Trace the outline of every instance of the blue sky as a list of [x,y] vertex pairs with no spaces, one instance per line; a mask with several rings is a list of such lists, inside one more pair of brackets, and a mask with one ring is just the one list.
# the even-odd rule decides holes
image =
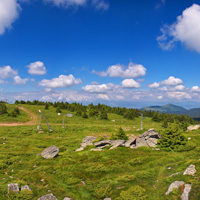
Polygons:
[[112,0],[0,0],[0,99],[12,102],[17,99],[30,100],[81,102],[86,104],[91,102],[95,103],[99,102],[113,106],[122,106],[138,108],[149,105],[162,105],[166,103],[174,103],[188,108],[195,107],[200,107],[200,81],[199,77],[200,57],[200,3],[196,0]]

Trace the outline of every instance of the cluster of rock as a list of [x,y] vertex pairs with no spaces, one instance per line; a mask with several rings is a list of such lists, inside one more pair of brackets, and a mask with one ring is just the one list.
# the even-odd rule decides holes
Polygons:
[[10,191],[19,192],[20,191],[27,190],[31,191],[31,188],[27,185],[21,187],[21,189],[20,189],[18,184],[16,183],[12,183],[8,184],[8,195]]
[[[169,187],[167,192],[165,194],[167,195],[172,192],[174,188],[178,189],[180,186],[184,186],[184,190],[181,196],[181,199],[184,200],[188,200],[189,194],[191,190],[192,186],[191,184],[186,184],[182,181],[174,181]],[[184,175],[190,175],[194,176],[194,175],[196,172],[195,165],[193,165],[191,164],[185,171],[183,174]],[[180,172],[176,173],[173,175],[178,174],[180,174],[178,173]]]
[[161,137],[155,129],[149,129],[149,130],[138,136],[138,137],[139,138],[135,137],[127,141],[125,140],[102,140],[98,142],[93,143],[97,138],[92,136],[88,136],[82,140],[81,147],[76,150],[76,151],[80,151],[84,150],[84,148],[90,145],[94,145],[96,148],[90,150],[93,151],[102,151],[104,147],[111,146],[109,149],[113,149],[120,146],[123,146],[131,148],[137,148],[142,146],[151,147],[156,147],[158,138],[159,139],[161,139]]
[[200,127],[200,125],[192,125],[187,127],[187,131],[189,131],[198,130]]
[[[45,195],[39,198],[38,200],[59,200],[52,194],[49,194]],[[66,197],[62,200],[71,200],[71,198],[67,197]]]

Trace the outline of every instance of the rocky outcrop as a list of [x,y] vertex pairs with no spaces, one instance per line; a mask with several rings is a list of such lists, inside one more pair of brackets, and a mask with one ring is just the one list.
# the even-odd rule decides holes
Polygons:
[[168,195],[171,191],[172,192],[174,188],[178,189],[180,186],[184,185],[184,182],[182,181],[174,181],[169,187],[167,192],[164,194]]
[[27,185],[21,187],[21,192],[23,190],[27,190],[31,191],[31,188]]
[[92,136],[88,136],[84,138],[81,144],[81,145],[82,146],[75,151],[80,151],[84,150],[84,148],[90,145],[93,145],[93,143],[97,138]]
[[51,146],[51,147],[46,148],[41,154],[43,158],[48,159],[53,158],[57,156],[59,152],[59,148],[55,146]]
[[38,200],[57,200],[57,198],[52,194],[48,194],[46,195],[45,195],[39,198]]
[[109,149],[113,149],[120,146],[124,146],[124,145],[126,141],[124,140],[113,140],[112,142],[111,140],[111,145],[114,145]]
[[183,174],[184,175],[190,175],[194,176],[194,175],[196,172],[195,165],[193,165],[191,164],[185,171]]
[[191,192],[192,185],[190,184],[185,184],[185,187],[183,193],[181,197],[182,200],[188,200],[189,194],[190,190]]
[[130,147],[134,145],[135,147],[136,145],[136,138],[137,137],[133,138],[125,142],[124,146],[126,147]]
[[111,140],[102,140],[93,144],[97,147],[104,147],[106,145],[111,145],[112,144]]
[[136,147],[146,146],[149,147],[156,147],[157,143],[157,140],[160,139],[161,139],[161,137],[155,129],[149,129],[149,130],[138,136],[140,137],[136,139]]
[[18,192],[19,191],[19,187],[17,183],[10,183],[12,184],[8,184],[8,194],[9,192],[10,191]]
[[198,130],[200,127],[200,125],[192,125],[187,127],[187,131],[189,131]]

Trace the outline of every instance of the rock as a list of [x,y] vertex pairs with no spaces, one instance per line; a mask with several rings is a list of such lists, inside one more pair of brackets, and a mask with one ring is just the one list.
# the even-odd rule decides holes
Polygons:
[[169,176],[169,177],[173,177],[172,176],[180,174],[180,172],[176,172],[178,173],[175,173]]
[[111,200],[111,198],[106,198],[103,200]]
[[123,140],[112,140],[111,143],[111,145],[114,145],[109,149],[113,149],[120,146],[124,146],[124,143],[127,141]]
[[19,187],[17,183],[10,183],[12,184],[8,184],[8,194],[10,190],[15,191],[13,192],[18,192],[19,191]]
[[178,189],[180,186],[184,185],[184,182],[182,181],[174,181],[169,187],[167,192],[164,194],[168,195],[171,191],[172,192],[173,189],[176,188]]
[[138,138],[136,141],[136,147],[140,147],[144,146],[148,147],[148,143],[147,145],[145,138],[141,137],[143,138]]
[[48,194],[46,195],[45,195],[39,198],[38,200],[57,200],[57,198],[52,194]]
[[62,200],[72,200],[70,199],[72,198],[66,197]]
[[88,136],[84,138],[81,144],[81,147],[85,147],[91,145],[93,145],[93,143],[97,138],[92,136]]
[[194,175],[196,172],[195,165],[193,165],[191,164],[185,171],[183,174],[184,175]]
[[81,151],[85,150],[83,149],[85,148],[81,146],[80,148],[76,149],[76,152]]
[[111,145],[112,144],[111,140],[104,140],[100,141],[93,144],[97,147],[101,147],[107,145]]
[[157,140],[160,139],[161,139],[161,137],[155,129],[149,129],[149,130],[138,136],[140,137],[136,139],[136,148],[139,147],[143,146],[152,147],[156,147],[157,143]]
[[188,200],[189,192],[191,191],[192,185],[190,184],[185,184],[185,187],[183,193],[181,197],[182,200]]
[[129,140],[125,142],[124,146],[126,147],[130,147],[131,145],[136,144],[136,137],[134,138]]
[[23,190],[27,190],[31,191],[31,188],[27,185],[21,187],[21,192]]
[[59,148],[55,146],[51,146],[51,147],[46,148],[41,154],[43,158],[48,159],[53,158],[57,156],[59,152]]
[[90,149],[90,151],[103,151],[103,149],[99,148],[93,148],[95,149]]
[[192,125],[187,127],[187,131],[189,131],[198,130],[200,127],[200,125]]

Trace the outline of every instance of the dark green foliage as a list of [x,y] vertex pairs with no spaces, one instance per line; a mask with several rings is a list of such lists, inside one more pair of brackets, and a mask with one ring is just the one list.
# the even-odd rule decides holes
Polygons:
[[3,114],[7,113],[7,108],[5,103],[1,101],[0,104],[0,115]]
[[45,110],[48,110],[49,108],[49,104],[47,103],[45,103]]
[[79,108],[76,113],[77,116],[82,116],[82,112]]
[[107,121],[108,117],[107,112],[106,111],[102,111],[100,115],[100,118],[101,120],[106,119]]
[[175,150],[179,148],[179,146],[184,145],[186,145],[187,141],[187,139],[180,130],[176,127],[170,127],[166,129],[165,129],[163,133],[162,134],[162,140],[161,138],[158,142],[158,146],[163,149],[170,151],[171,150]]
[[118,140],[116,139],[124,140],[128,140],[128,137],[123,129],[122,130],[121,126],[116,134],[112,134],[111,139],[112,140]]
[[163,128],[167,128],[168,127],[168,123],[167,120],[165,120],[162,125]]
[[57,106],[56,111],[57,113],[61,113],[62,112],[59,106],[58,108]]
[[82,117],[87,119],[88,117],[87,113],[85,111],[82,116]]

